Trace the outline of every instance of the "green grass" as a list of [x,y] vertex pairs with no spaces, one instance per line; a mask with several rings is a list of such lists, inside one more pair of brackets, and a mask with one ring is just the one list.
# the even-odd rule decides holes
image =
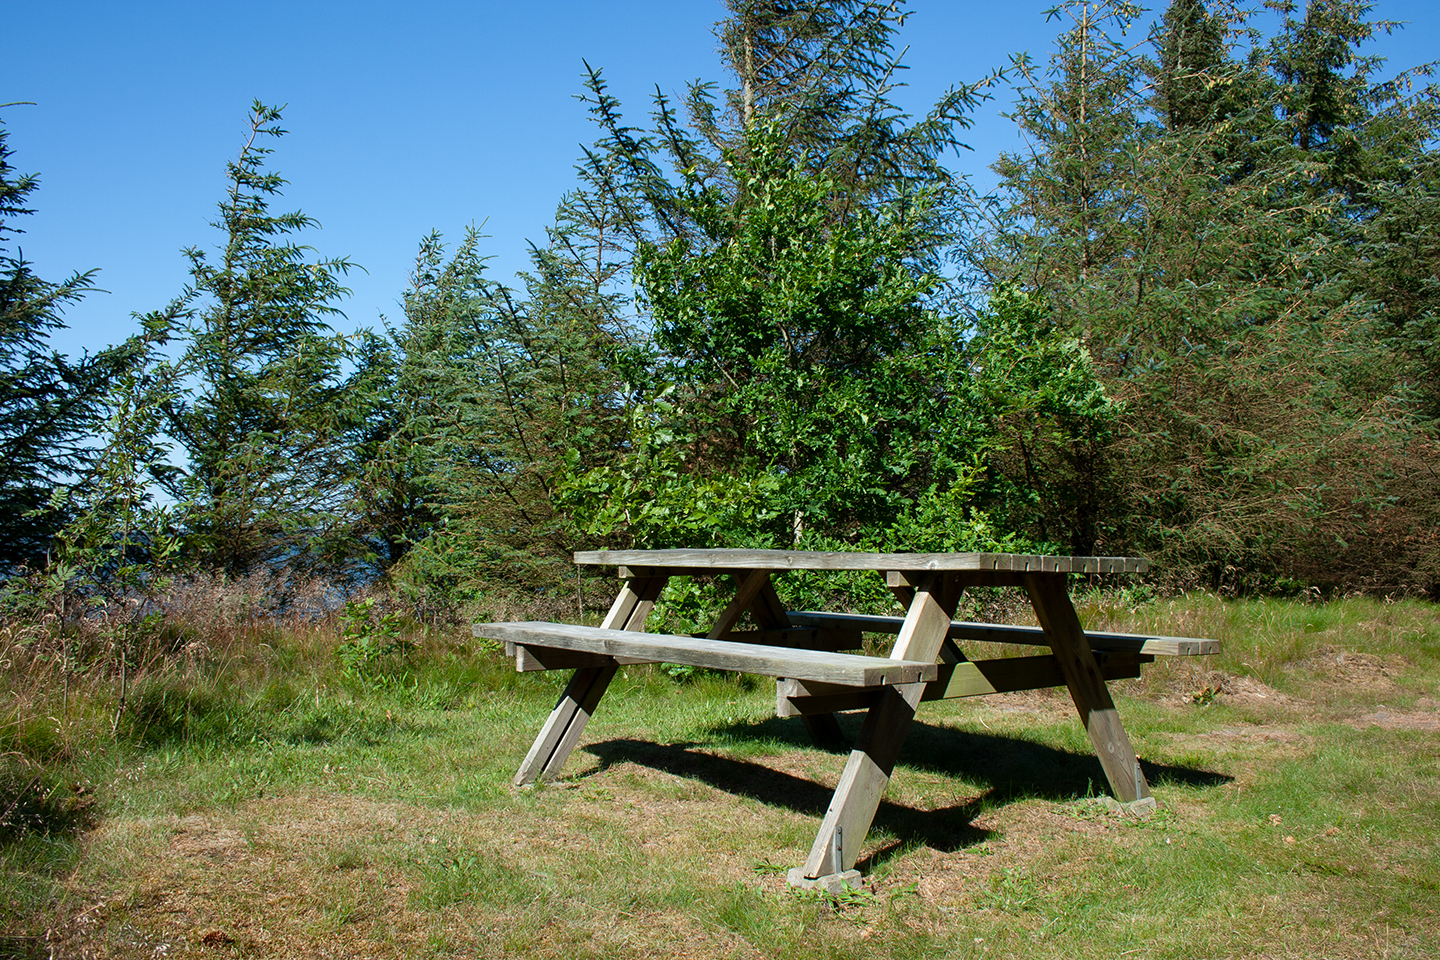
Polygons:
[[1079,599],[1087,627],[1216,636],[1226,647],[1216,658],[1154,664],[1144,678],[1111,685],[1162,806],[1148,821],[1114,818],[1097,801],[1103,777],[1063,691],[927,705],[915,724],[862,856],[865,888],[837,899],[792,891],[783,872],[803,860],[845,758],[810,747],[797,723],[773,718],[773,687],[756,679],[701,675],[680,683],[654,668],[629,668],[617,679],[560,782],[517,792],[508,781],[561,687],[562,675],[515,675],[498,652],[433,635],[414,654],[361,676],[338,670],[327,632],[283,634],[136,680],[113,736],[115,681],[97,674],[74,678],[62,707],[52,678],[12,679],[0,734],[14,780],[0,782],[20,817],[0,847],[0,934],[50,940],[59,956],[386,956],[1053,957],[1430,957],[1440,952],[1440,703],[1440,612],[1430,605],[1353,599],[1313,605],[1289,601],[1141,600],[1098,594]]

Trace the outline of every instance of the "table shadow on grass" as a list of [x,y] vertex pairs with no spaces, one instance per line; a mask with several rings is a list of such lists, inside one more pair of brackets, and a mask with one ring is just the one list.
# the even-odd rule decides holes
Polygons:
[[[1003,801],[1030,798],[1057,800],[1075,799],[1107,793],[1105,774],[1098,758],[1091,752],[1075,752],[1025,738],[980,732],[917,720],[910,724],[897,765],[949,776],[974,784],[988,784]],[[863,715],[839,716],[843,745],[815,748],[798,719],[771,718],[714,725],[707,730],[713,745],[771,745],[778,749],[819,749],[847,757],[860,731]],[[1232,781],[1234,777],[1221,772],[1154,762],[1140,758],[1141,768],[1151,786],[1211,787]]]
[[[1073,800],[1105,793],[1105,775],[1097,757],[1022,739],[914,722],[897,765],[896,777],[904,778],[906,768],[954,777],[955,784],[946,791],[970,794],[963,802],[924,810],[882,798],[873,826],[890,832],[897,839],[859,865],[863,871],[916,843],[948,853],[985,841],[993,832],[974,826],[972,821],[986,810],[1022,799]],[[834,791],[830,786],[768,767],[763,763],[708,752],[729,743],[755,741],[796,747],[808,745],[799,724],[772,718],[759,722],[729,724],[713,729],[715,740],[663,744],[625,738],[597,742],[583,748],[599,759],[599,767],[584,776],[594,776],[618,763],[629,762],[705,783],[722,791],[818,818],[825,814]],[[1229,782],[1233,777],[1212,771],[1140,761],[1150,784],[1207,787]],[[844,732],[852,743],[859,726],[857,720],[845,723]],[[972,786],[982,791],[974,796]]]
[[[660,744],[630,739],[614,739],[589,745],[584,749],[598,758],[600,767],[585,774],[590,777],[618,763],[630,762],[685,778],[700,780],[722,791],[803,814],[823,817],[834,790],[822,784],[749,761],[704,752],[705,743]],[[857,865],[865,871],[894,851],[918,843],[949,853],[987,840],[994,832],[973,826],[972,821],[985,807],[987,798],[981,797],[927,811],[882,799],[873,826],[892,832],[897,840]]]

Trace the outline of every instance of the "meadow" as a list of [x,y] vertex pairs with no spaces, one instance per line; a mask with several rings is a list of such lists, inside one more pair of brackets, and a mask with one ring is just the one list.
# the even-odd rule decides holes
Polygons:
[[1203,594],[1152,600],[1113,593],[1082,594],[1076,603],[1087,627],[1217,637],[1221,655],[1152,665],[1142,678],[1111,684],[1160,806],[1147,820],[1113,814],[1103,802],[1103,776],[1063,689],[926,705],[913,728],[861,859],[864,886],[838,897],[789,889],[783,874],[804,858],[845,757],[811,747],[799,723],[773,717],[773,685],[760,679],[702,674],[679,679],[652,665],[626,669],[559,782],[517,791],[509,780],[565,678],[515,672],[500,650],[472,640],[463,626],[422,625],[359,603],[328,619],[258,613],[240,597],[206,599],[144,640],[157,655],[130,670],[123,689],[97,646],[9,628],[0,730],[0,957],[840,957],[1433,957],[1440,952],[1440,618],[1433,604],[1363,598],[1234,600]]

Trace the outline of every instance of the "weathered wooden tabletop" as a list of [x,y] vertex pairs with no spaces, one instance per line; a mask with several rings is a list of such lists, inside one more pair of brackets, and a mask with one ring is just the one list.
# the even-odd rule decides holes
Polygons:
[[736,570],[935,571],[979,571],[1142,574],[1148,571],[1148,561],[1142,558],[1124,557],[1054,556],[997,553],[885,553],[726,549],[692,550],[686,549],[580,551],[573,554],[578,565],[730,571]]

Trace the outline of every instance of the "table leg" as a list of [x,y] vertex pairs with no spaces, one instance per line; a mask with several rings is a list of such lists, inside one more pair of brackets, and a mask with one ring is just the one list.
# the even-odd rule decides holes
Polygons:
[[[845,873],[853,869],[902,746],[925,685],[920,683],[888,687],[877,704],[870,709],[804,867],[791,871],[790,883],[800,886],[831,886]],[[954,575],[926,573],[913,582],[914,597],[890,657],[898,659],[933,661],[939,655],[962,589]]]
[[1065,574],[1029,574],[1023,579],[1037,616],[1064,675],[1071,696],[1117,799],[1127,803],[1150,796],[1149,788],[1068,594]]
[[[764,570],[754,570],[735,574],[737,594],[722,612],[720,618],[707,635],[707,639],[721,639],[730,632],[745,610],[761,606],[768,607],[768,598],[761,598],[760,594],[769,588],[769,593],[773,595],[773,588],[769,581],[769,572]],[[782,609],[780,616],[784,626],[790,625]]]
[[[749,608],[757,626],[763,629],[784,629],[792,626],[784,605],[780,600],[767,572],[761,571],[766,577],[748,597]],[[831,749],[843,744],[843,735],[836,716],[832,714],[803,715],[801,719],[813,744],[823,749]],[[748,583],[744,576],[737,576],[743,597]]]
[[[536,739],[514,778],[515,785],[528,785],[540,779],[551,779],[557,775],[574,748],[618,668],[614,663],[602,666],[582,668],[576,671]],[[601,627],[606,629],[643,630],[645,621],[667,580],[666,576],[640,576],[626,581]]]

